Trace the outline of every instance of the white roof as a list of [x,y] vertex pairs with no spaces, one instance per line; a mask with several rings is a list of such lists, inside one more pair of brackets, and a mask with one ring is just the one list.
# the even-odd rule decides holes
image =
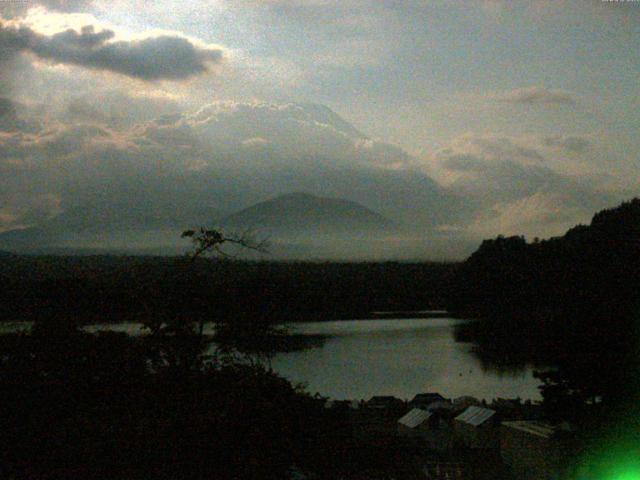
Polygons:
[[510,421],[501,423],[506,427],[516,429],[530,434],[546,438],[548,438],[552,436],[556,429],[551,425],[543,422],[535,421]]
[[397,422],[410,428],[414,428],[418,426],[428,419],[432,415],[432,411],[423,410],[418,408],[414,408],[401,418]]
[[482,424],[492,417],[496,412],[493,410],[479,407],[475,406],[470,406],[462,413],[455,418],[455,420],[475,426],[478,426]]

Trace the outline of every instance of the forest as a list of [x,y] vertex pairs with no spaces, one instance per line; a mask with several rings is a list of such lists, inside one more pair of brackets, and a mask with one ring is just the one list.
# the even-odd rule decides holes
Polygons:
[[529,243],[522,237],[499,237],[486,241],[463,263],[455,267],[447,293],[447,307],[453,314],[478,320],[458,329],[458,337],[475,342],[477,354],[491,361],[540,362],[550,366],[537,372],[547,414],[554,422],[568,421],[578,426],[576,453],[596,450],[613,462],[615,445],[621,446],[626,455],[640,455],[640,423],[638,414],[640,389],[640,199],[636,198],[617,207],[597,212],[589,225],[578,225],[560,237]]
[[199,258],[193,262],[187,257],[67,256],[6,256],[0,258],[0,303],[0,321],[42,321],[62,315],[84,324],[136,321],[143,322],[150,316],[163,319],[179,316],[205,318],[211,320],[262,316],[272,322],[324,320],[365,318],[373,311],[438,309],[444,304],[443,284],[452,265],[444,263],[409,263],[395,262],[373,263],[295,262],[248,261],[220,258]]

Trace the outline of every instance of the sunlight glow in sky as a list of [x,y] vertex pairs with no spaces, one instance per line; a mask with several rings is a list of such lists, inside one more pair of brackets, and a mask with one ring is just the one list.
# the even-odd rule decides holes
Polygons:
[[[387,201],[387,215],[411,218],[410,223],[423,226],[426,213],[406,210],[423,204],[425,211],[442,211],[439,231],[461,231],[473,238],[516,233],[543,237],[560,234],[574,224],[588,221],[594,211],[640,194],[640,95],[638,89],[640,62],[636,47],[640,38],[640,3],[587,0],[378,1],[342,0],[201,0],[148,2],[139,0],[38,0],[0,3],[0,113],[6,126],[0,133],[0,163],[12,172],[0,184],[4,192],[0,231],[26,224],[46,211],[44,198],[57,198],[56,205],[79,203],[52,166],[63,164],[85,182],[89,169],[80,167],[87,157],[104,159],[92,178],[116,176],[122,166],[139,165],[142,170],[151,169],[161,143],[165,157],[183,159],[185,165],[225,165],[220,152],[236,161],[226,163],[230,171],[242,165],[246,173],[279,160],[297,168],[311,157],[375,174],[394,171],[411,180],[416,187],[398,186],[408,197]],[[356,187],[332,190],[318,179],[316,193],[328,192],[375,207],[364,193],[372,182]],[[245,105],[222,114],[226,120],[194,121],[200,109],[212,105]],[[462,200],[428,204],[420,183],[434,181],[446,194]],[[254,192],[253,200],[280,193],[288,183],[280,178]],[[269,116],[270,132],[261,131],[257,115]],[[300,112],[280,106],[308,105],[303,126]],[[179,114],[185,117],[171,124],[161,116]],[[251,138],[264,138],[260,151]],[[323,108],[327,107],[338,116],[329,118]],[[322,178],[321,171],[306,174]],[[248,196],[238,206],[250,204]]]

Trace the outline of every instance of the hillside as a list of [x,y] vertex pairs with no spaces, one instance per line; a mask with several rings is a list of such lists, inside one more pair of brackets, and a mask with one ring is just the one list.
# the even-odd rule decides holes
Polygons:
[[223,220],[223,226],[230,228],[247,228],[264,230],[277,235],[346,235],[353,236],[375,234],[388,234],[397,230],[397,226],[392,222],[378,213],[367,208],[358,203],[338,198],[326,198],[304,193],[293,193],[283,195],[258,203],[229,216]]
[[109,206],[90,204],[70,208],[54,217],[27,228],[10,230],[0,233],[0,249],[11,250],[22,252],[44,252],[51,253],[70,252],[74,253],[85,252],[103,253],[112,252],[177,254],[183,252],[186,244],[180,241],[180,233],[184,228],[212,224],[222,215],[214,208],[186,209],[179,211],[167,205],[154,206],[142,203],[138,205],[121,204]]
[[596,213],[589,225],[577,225],[561,237],[527,243],[523,237],[501,237],[484,241],[478,250],[457,268],[448,288],[447,308],[459,316],[478,319],[464,335],[477,343],[478,351],[489,359],[519,358],[523,361],[540,361],[561,366],[564,377],[578,391],[612,401],[634,385],[627,376],[639,367],[638,339],[640,335],[637,322],[640,303],[640,199],[636,198],[619,206]]
[[[219,225],[228,216],[231,224],[287,227],[287,235],[310,232],[314,240],[319,236],[349,233],[376,238],[388,231],[396,231],[391,222],[403,225],[404,243],[366,246],[360,242],[323,244],[319,249],[288,237],[282,256],[274,249],[277,258],[385,258],[459,258],[471,250],[458,234],[456,244],[448,241],[454,230],[438,230],[439,225],[453,226],[468,218],[474,208],[465,197],[449,191],[420,169],[387,168],[391,165],[409,166],[414,159],[400,147],[371,139],[330,108],[318,104],[214,102],[195,111],[153,118],[130,139],[140,148],[120,150],[113,159],[99,151],[83,151],[81,158],[93,158],[90,168],[81,161],[65,163],[69,169],[63,172],[42,161],[30,179],[48,179],[45,185],[20,184],[13,187],[19,191],[42,190],[44,199],[56,199],[40,211],[6,204],[9,211],[22,212],[0,226],[0,249],[23,252],[150,252],[173,255],[184,251],[184,244],[179,241],[180,232],[187,227]],[[301,208],[287,205],[288,215],[272,217],[260,212],[243,212],[248,218],[236,217],[240,210],[286,192],[305,192],[318,198],[349,199],[359,205],[331,204],[327,200],[306,212],[309,220],[301,218]],[[197,142],[200,153],[194,158],[184,154],[185,143]],[[85,132],[90,143],[94,130]]]

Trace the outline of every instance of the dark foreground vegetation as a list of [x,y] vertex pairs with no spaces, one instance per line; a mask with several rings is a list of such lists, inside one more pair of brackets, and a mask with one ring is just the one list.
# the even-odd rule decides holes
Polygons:
[[315,478],[336,478],[342,475],[359,478],[406,470],[400,459],[397,445],[376,439],[360,441],[357,446],[339,413],[326,410],[322,399],[313,398],[247,357],[226,356],[206,358],[199,354],[199,337],[195,335],[166,335],[157,333],[151,337],[135,338],[113,332],[92,335],[58,325],[55,330],[39,326],[32,335],[13,335],[0,337],[3,355],[0,373],[0,443],[2,478],[29,479],[273,479],[290,478],[293,472],[305,472]]
[[[374,310],[427,308],[440,305],[435,290],[449,266],[437,264],[385,264],[251,263],[201,258],[51,257],[8,257],[1,258],[3,320],[30,320],[35,323],[30,333],[0,335],[0,461],[2,478],[29,479],[261,479],[302,478],[421,478],[410,453],[391,435],[358,435],[345,412],[325,409],[325,399],[313,397],[267,368],[270,353],[283,347],[278,324],[283,321],[358,317]],[[134,337],[114,332],[92,334],[80,329],[83,323],[137,321],[145,326],[149,334]],[[211,231],[196,239],[196,254],[218,244],[217,232]],[[204,321],[216,323],[215,345],[203,330]]]
[[589,226],[576,226],[561,237],[527,243],[523,237],[501,237],[485,241],[467,261],[457,267],[448,294],[448,309],[457,314],[479,320],[459,330],[459,337],[476,342],[479,355],[489,360],[523,362],[540,361],[555,367],[538,373],[545,405],[549,416],[557,421],[570,421],[582,431],[583,444],[575,451],[584,453],[597,447],[609,453],[609,461],[615,461],[615,444],[624,445],[625,455],[640,459],[640,258],[640,199],[634,199],[615,208],[597,213]]
[[364,263],[254,262],[213,258],[199,258],[193,263],[185,257],[128,257],[106,256],[74,257],[46,256],[5,256],[0,259],[0,321],[34,320],[45,321],[53,317],[65,316],[87,323],[104,323],[146,320],[152,316],[159,320],[181,316],[215,319],[262,319],[276,322],[366,318],[371,311],[433,309],[442,307],[444,302],[442,292],[443,278],[450,269],[450,264],[430,263]]
[[[268,357],[278,339],[277,324],[283,321],[354,318],[379,310],[437,309],[444,305],[457,315],[478,319],[458,332],[460,337],[476,342],[478,354],[488,362],[540,362],[553,367],[539,373],[547,421],[568,425],[564,461],[566,478],[609,478],[615,463],[639,469],[640,447],[640,199],[596,214],[590,226],[578,226],[558,238],[528,243],[521,237],[489,239],[462,265],[385,263],[381,264],[259,263],[182,258],[70,257],[6,257],[0,258],[1,320],[34,320],[32,333],[0,336],[0,477],[20,479],[129,479],[422,478],[415,452],[392,435],[355,431],[344,411],[324,408],[324,399],[314,397],[268,370]],[[116,332],[90,334],[78,328],[82,323],[140,321],[150,334],[133,338]],[[202,329],[205,321],[215,321],[218,333],[215,349]]]

